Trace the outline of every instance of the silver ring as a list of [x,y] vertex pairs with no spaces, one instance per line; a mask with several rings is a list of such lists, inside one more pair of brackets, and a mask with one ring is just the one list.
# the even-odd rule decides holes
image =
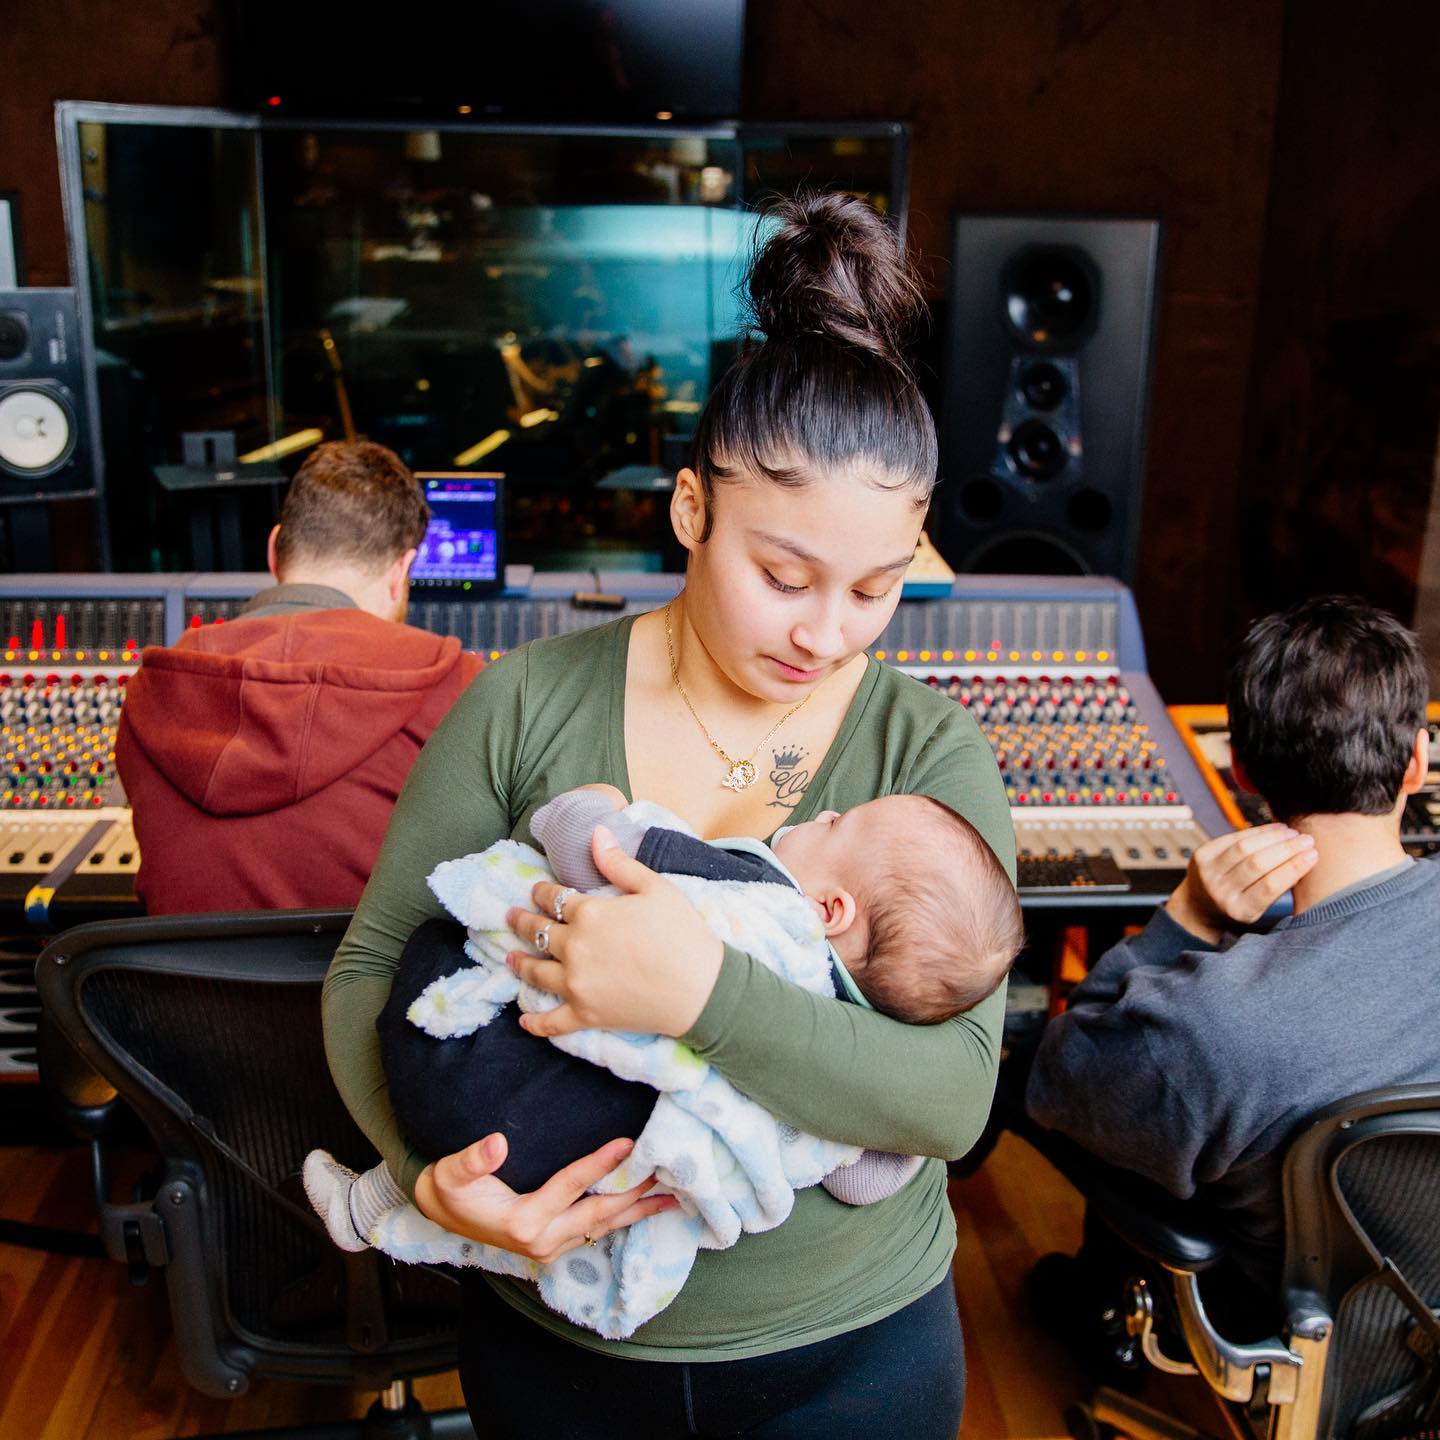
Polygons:
[[536,932],[533,943],[540,955],[547,957],[551,956],[549,941],[551,925],[547,924]]
[[564,923],[564,909],[569,899],[578,893],[577,887],[565,887],[557,894],[553,903],[553,910],[554,918],[557,923]]

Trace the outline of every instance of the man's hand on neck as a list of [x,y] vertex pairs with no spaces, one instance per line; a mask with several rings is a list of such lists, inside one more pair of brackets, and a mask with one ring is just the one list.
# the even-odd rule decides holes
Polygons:
[[1164,908],[1179,925],[1208,943],[1217,945],[1226,933],[1253,924],[1316,863],[1313,838],[1283,824],[1276,823],[1221,835],[1198,848],[1190,860],[1185,878],[1167,901]]

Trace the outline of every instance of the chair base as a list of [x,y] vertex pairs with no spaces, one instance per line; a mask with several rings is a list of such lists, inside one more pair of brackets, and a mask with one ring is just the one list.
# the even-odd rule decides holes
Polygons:
[[298,1426],[225,1433],[195,1440],[477,1440],[467,1412],[461,1408],[429,1413],[411,1398],[399,1409],[387,1408],[381,1399],[377,1399],[363,1418]]
[[0,1244],[30,1249],[52,1254],[86,1258],[105,1259],[106,1255],[99,1239],[93,1234],[11,1220],[0,1220]]
[[[1073,1440],[1107,1440],[1118,1433],[1132,1440],[1221,1440],[1210,1432],[1198,1430],[1132,1397],[1110,1388],[1097,1389],[1090,1404],[1072,1406],[1066,1411],[1065,1422]],[[1221,1418],[1225,1423],[1226,1437],[1248,1437],[1234,1423],[1229,1414],[1222,1409]]]

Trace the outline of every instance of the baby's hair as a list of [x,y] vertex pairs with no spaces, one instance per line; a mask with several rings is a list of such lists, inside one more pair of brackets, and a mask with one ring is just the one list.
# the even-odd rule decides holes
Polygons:
[[[994,992],[1006,976],[1025,941],[1019,898],[1000,860],[973,825],[949,807],[930,797],[913,797],[926,802],[917,823],[936,832],[912,836],[914,841],[878,868],[863,902],[868,931],[866,964],[854,978],[877,1009],[909,1023],[933,1024],[969,1009]],[[931,964],[892,963],[902,956],[929,958]]]
[[868,478],[880,488],[910,491],[917,509],[925,507],[936,480],[938,451],[934,421],[902,351],[924,307],[923,290],[892,226],[864,201],[838,194],[812,194],[778,202],[769,213],[777,223],[758,245],[748,278],[749,303],[762,343],[748,345],[712,391],[697,427],[691,459],[707,501],[702,541],[709,537],[716,483],[758,476],[784,486],[804,486],[861,462],[871,468]]

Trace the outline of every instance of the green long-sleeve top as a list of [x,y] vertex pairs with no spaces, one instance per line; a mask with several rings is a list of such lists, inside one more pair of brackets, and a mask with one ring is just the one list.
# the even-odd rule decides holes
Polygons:
[[[406,941],[418,925],[443,913],[424,881],[437,864],[508,837],[529,840],[528,819],[551,796],[585,783],[610,782],[632,799],[624,750],[624,688],[631,618],[533,643],[491,665],[475,679],[428,741],[402,793],[368,886],[327,977],[324,994],[325,1041],[330,1065],[348,1108],[408,1191],[426,1162],[399,1133],[386,1088],[375,1029]],[[727,947],[716,987],[685,1042],[783,1122],[838,1141],[944,1159],[961,1156],[977,1139],[991,1104],[1004,1006],[1004,987],[972,1010],[936,1026],[913,1026],[785,984],[748,956]],[[528,1284],[492,1279],[506,1301],[580,1345],[637,1359],[681,1361],[735,1359],[806,1344],[877,1321],[927,1292],[948,1270],[956,1236],[938,1159],[892,1197],[872,1206],[846,1207],[817,1186],[800,1192],[785,1224],[721,1252],[702,1251],[680,1295],[628,1342],[607,1342],[548,1311]],[[890,793],[930,794],[967,816],[1014,874],[1014,839],[1002,785],[987,743],[965,708],[872,660],[829,751],[794,811],[776,815],[790,824]]]

